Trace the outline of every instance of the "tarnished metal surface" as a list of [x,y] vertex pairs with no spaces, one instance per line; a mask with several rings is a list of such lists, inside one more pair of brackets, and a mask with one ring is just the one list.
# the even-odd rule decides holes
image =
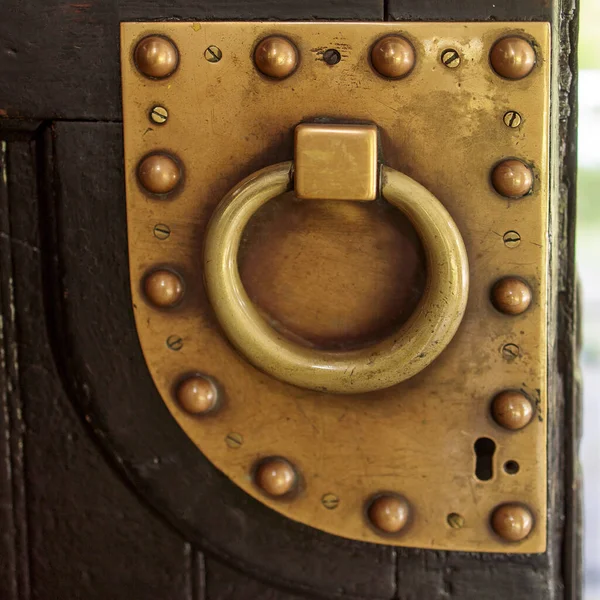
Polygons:
[[[243,489],[286,516],[337,535],[380,543],[430,548],[505,552],[541,552],[546,544],[546,305],[548,178],[549,25],[541,23],[368,23],[127,23],[122,28],[126,176],[132,293],[141,344],[154,380],[173,416],[205,455]],[[425,371],[389,390],[343,397],[302,390],[264,376],[237,355],[216,326],[202,288],[202,248],[205,227],[215,206],[227,191],[252,171],[274,162],[266,149],[285,143],[297,123],[317,117],[374,122],[381,128],[383,152],[389,166],[417,180],[440,199],[460,229],[469,255],[471,292],[463,324],[446,351]],[[175,403],[172,387],[184,374],[199,371],[217,379],[227,402],[207,419],[188,414]],[[523,36],[534,43],[538,62],[530,74],[517,82],[500,78],[489,66],[489,52],[496,40],[509,35]],[[174,155],[184,166],[183,184],[168,198],[149,197],[137,182],[137,165],[147,154],[161,150]],[[147,79],[137,72],[132,58],[137,41],[153,33],[170,37],[179,49],[180,63],[174,74],[162,80]],[[302,475],[298,495],[284,500],[264,496],[252,483],[252,466],[264,456],[282,456],[291,461]],[[301,57],[297,71],[282,81],[269,80],[254,69],[253,51],[258,41],[276,33],[293,41]],[[415,48],[415,67],[403,80],[385,80],[374,72],[369,62],[370,49],[379,38],[401,33]],[[397,536],[382,536],[367,524],[364,503],[383,490],[401,494],[412,506],[410,524]],[[155,310],[143,297],[139,284],[152,267],[169,264],[186,279],[186,299],[173,311]],[[536,412],[529,425],[515,432],[496,425],[490,413],[491,398],[504,389],[522,389],[532,401]],[[520,158],[533,168],[534,180],[531,194],[514,201],[500,197],[489,182],[492,168],[505,158]],[[507,543],[493,533],[489,520],[496,506],[512,502],[526,504],[534,515],[532,532],[520,543]],[[508,274],[528,281],[534,300],[524,314],[510,317],[495,310],[488,297],[494,282]],[[485,437],[495,441],[494,475],[485,482],[475,476],[474,442]],[[147,115],[158,104],[168,109],[168,123],[155,127]],[[461,64],[449,69],[440,58],[448,47],[457,50]],[[322,57],[331,48],[339,50],[342,61],[330,66]],[[523,118],[519,127],[506,126],[504,116],[514,110]],[[211,45],[223,53],[216,63],[205,59],[204,52]],[[520,468],[515,475],[502,470],[507,461],[517,461]],[[167,241],[155,236],[157,224],[171,232]],[[242,441],[238,446],[227,443],[233,431]],[[515,247],[504,240],[521,240]],[[167,341],[178,338],[177,348]]]
[[294,167],[294,189],[297,199],[325,199],[362,201],[375,200],[377,196],[377,170],[378,136],[376,126],[372,125],[334,124],[322,124],[304,123],[295,128]]

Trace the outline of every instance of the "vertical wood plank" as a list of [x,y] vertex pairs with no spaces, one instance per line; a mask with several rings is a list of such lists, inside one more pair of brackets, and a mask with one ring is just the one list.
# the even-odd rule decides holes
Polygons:
[[560,405],[562,411],[557,415],[555,447],[562,449],[557,460],[556,469],[560,476],[555,477],[555,487],[564,500],[564,524],[555,531],[557,545],[562,536],[563,541],[560,565],[564,579],[565,598],[579,600],[583,593],[583,566],[582,547],[583,525],[581,468],[579,462],[579,450],[583,424],[581,385],[579,358],[581,347],[581,318],[578,294],[578,279],[575,260],[575,236],[577,193],[577,71],[578,14],[579,0],[556,0],[555,5],[558,66],[560,70],[558,108],[559,117],[558,144],[558,209],[554,217],[557,224],[556,249],[558,257],[558,311],[556,325],[557,390],[563,400]]
[[[37,182],[39,174],[37,158],[43,155],[43,149],[27,141],[9,143],[6,175],[10,206],[1,214],[8,219],[12,274],[2,280],[14,289],[16,352],[10,357],[11,365],[19,371],[10,383],[22,400],[22,437],[20,441],[25,465],[27,515],[17,512],[13,515],[17,533],[14,538],[21,547],[9,567],[19,579],[14,598],[27,599],[27,564],[31,570],[31,597],[46,600],[50,598],[128,600],[132,598],[191,600],[188,582],[189,567],[185,542],[142,504],[106,463],[65,396],[54,362],[54,358],[45,323],[43,260],[40,251],[40,230]],[[18,530],[28,524],[29,562],[27,558],[27,542]],[[2,233],[6,233],[6,223],[2,223]]]
[[251,599],[270,600],[302,600],[305,596],[299,596],[290,592],[270,586],[260,581],[251,578],[215,560],[206,559],[206,600],[247,600]]
[[14,275],[9,211],[10,193],[8,182],[8,142],[0,137],[0,533],[0,597],[10,600],[29,600],[29,567],[23,451],[23,432],[22,407],[19,389],[19,375],[13,279]]

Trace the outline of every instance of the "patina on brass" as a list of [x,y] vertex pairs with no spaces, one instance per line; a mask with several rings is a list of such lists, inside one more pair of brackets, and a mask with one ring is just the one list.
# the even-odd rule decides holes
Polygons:
[[290,40],[280,36],[269,36],[258,44],[254,52],[254,58],[256,66],[264,75],[276,79],[282,79],[287,77],[294,72],[298,64],[298,53],[296,48]]
[[495,533],[504,540],[511,543],[522,542],[531,532],[534,526],[534,518],[529,508],[524,505],[517,503],[507,503],[498,507],[493,511],[491,519],[491,525]]
[[530,286],[521,278],[508,276],[498,280],[494,285],[491,292],[491,299],[496,309],[505,314],[510,315],[519,315],[525,312],[530,306],[532,299],[532,292]]
[[510,430],[518,430],[523,428],[530,423],[534,413],[534,410],[530,400],[524,393],[518,390],[505,390],[496,395],[493,400],[491,408],[493,419],[501,426]]
[[499,76],[512,80],[518,80],[523,78],[530,74],[536,63],[536,55],[534,49],[529,41],[519,36],[508,36],[499,40],[493,47],[490,53],[490,61],[493,68]]
[[[546,546],[546,379],[548,156],[550,26],[546,23],[257,23],[151,23],[122,24],[125,159],[130,267],[134,312],[142,349],[155,384],[176,421],[209,460],[247,493],[284,516],[335,535],[381,544],[450,550],[526,553],[543,552]],[[332,123],[377,123],[386,166],[419,182],[444,205],[461,234],[469,257],[470,293],[463,321],[446,349],[425,370],[391,388],[345,395],[302,389],[263,374],[233,348],[216,321],[203,287],[203,248],[209,219],[222,198],[252,172],[292,158],[294,127],[321,117]],[[135,169],[145,155],[166,149],[185,164],[185,186],[167,203],[148,195],[139,184]],[[215,377],[226,398],[226,408],[205,419],[181,408],[173,392],[181,375],[199,372]],[[137,41],[149,35],[166,35],[178,46],[182,59],[177,71],[167,80],[146,79],[130,60]],[[146,301],[139,283],[148,271],[160,264],[174,264],[186,274],[186,301],[175,311],[158,310]],[[490,66],[490,50],[499,39],[517,35],[535,41],[536,67],[521,81],[499,77]],[[300,59],[294,76],[274,81],[257,71],[253,57],[258,42],[276,34],[294,42]],[[410,75],[398,80],[384,78],[372,68],[371,50],[381,38],[403,34],[415,49],[415,63]],[[383,490],[401,494],[411,502],[410,523],[397,535],[382,535],[367,518],[366,501]],[[502,157],[517,157],[535,167],[535,186],[517,202],[501,198],[490,183],[490,172]],[[265,494],[253,478],[257,457],[282,456],[302,474],[298,492],[282,498]],[[518,432],[499,426],[490,413],[491,398],[506,388],[523,390],[535,407],[535,417]],[[494,282],[510,274],[532,283],[535,302],[517,319],[498,312],[488,298]],[[494,533],[489,521],[495,509],[508,501],[526,505],[536,523],[524,540],[510,544]],[[475,478],[473,443],[482,436],[497,442],[493,479],[482,483]],[[385,199],[365,203],[328,202],[356,220],[359,209],[386,207]],[[157,103],[170,109],[168,126],[152,126],[147,111]],[[444,68],[439,57],[450,47],[462,57],[459,69]],[[507,128],[502,117],[510,108],[526,117],[518,129]],[[212,64],[201,57],[208,43],[222,49],[222,59]],[[333,68],[322,59],[324,51],[338,48],[342,58]],[[517,231],[522,243],[508,248],[502,234]],[[511,459],[521,466],[517,475],[506,475],[501,466]],[[448,514],[460,514],[465,525],[459,529],[448,525]],[[153,232],[158,223],[172,232],[166,241],[157,238]],[[329,203],[309,201],[326,214]],[[298,273],[298,290],[303,288],[303,273]]]
[[153,271],[146,275],[143,286],[146,297],[154,306],[162,308],[170,308],[177,305],[182,299],[184,292],[184,285],[180,276],[172,270],[166,269],[159,269]]
[[264,320],[248,297],[240,278],[237,257],[242,234],[250,218],[262,205],[291,188],[292,163],[281,163],[264,169],[249,176],[229,192],[214,212],[206,234],[204,254],[204,278],[208,297],[220,323],[231,342],[255,365],[278,379],[303,388],[336,393],[354,394],[387,388],[413,376],[429,365],[447,346],[458,329],[466,307],[469,286],[468,261],[462,238],[453,220],[440,202],[426,189],[410,178],[386,166],[382,168],[382,194],[385,199],[408,216],[426,248],[428,275],[427,290],[411,319],[386,339],[376,345],[345,352],[325,351],[307,347],[284,338]]
[[491,178],[493,186],[498,193],[505,197],[517,199],[526,195],[531,191],[533,183],[533,174],[531,168],[522,161],[517,159],[508,159],[497,164],[493,169]]
[[413,46],[405,37],[393,35],[391,36],[386,36],[376,42],[371,51],[371,61],[374,68],[379,74],[386,78],[395,79],[403,78],[411,72],[415,64],[415,54]]
[[369,502],[367,509],[367,514],[370,521],[376,529],[385,534],[397,534],[405,528],[409,520],[410,514],[410,507],[406,499],[399,495],[386,493],[377,496]]
[[273,497],[280,497],[288,495],[293,491],[297,483],[297,476],[294,467],[285,459],[278,457],[261,460],[255,469],[254,478],[256,485],[265,493]]
[[177,387],[176,394],[176,398],[181,407],[189,413],[196,415],[202,415],[213,411],[217,405],[218,395],[216,386],[211,379],[203,375],[195,374],[184,379]]
[[368,201],[377,198],[377,129],[375,125],[354,125],[305,123],[295,128],[294,179],[296,197],[303,199],[320,199]]

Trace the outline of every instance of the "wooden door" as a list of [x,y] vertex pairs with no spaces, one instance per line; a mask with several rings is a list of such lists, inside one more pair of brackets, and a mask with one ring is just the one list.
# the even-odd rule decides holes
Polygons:
[[[580,584],[580,517],[576,457],[579,429],[577,369],[577,316],[573,250],[575,190],[575,54],[577,5],[569,0],[523,0],[492,4],[481,0],[439,2],[410,0],[246,1],[157,2],[124,0],[73,3],[5,0],[0,29],[0,270],[2,430],[0,480],[0,596],[9,600],[123,598],[190,600],[333,598],[428,600],[440,599],[578,599]],[[553,165],[551,296],[558,299],[549,328],[548,547],[543,554],[491,554],[413,549],[350,541],[301,525],[263,506],[234,485],[201,454],[171,418],[150,377],[137,337],[130,299],[123,161],[119,53],[120,21],[181,20],[510,21],[549,21],[552,25],[554,81],[553,104],[559,146]]]

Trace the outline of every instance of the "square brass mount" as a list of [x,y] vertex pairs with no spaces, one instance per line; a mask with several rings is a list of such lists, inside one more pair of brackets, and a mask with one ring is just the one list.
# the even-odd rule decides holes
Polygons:
[[[547,23],[371,23],[150,22],[122,24],[122,73],[130,272],[137,329],[150,372],[171,413],[198,448],[236,484],[268,506],[290,518],[336,535],[381,544],[450,550],[525,553],[543,552],[546,546],[546,370],[548,161],[550,28]],[[213,319],[202,285],[202,248],[204,231],[217,202],[245,176],[273,162],[268,150],[276,146],[291,161],[295,125],[322,117],[332,120],[376,123],[380,131],[384,162],[426,186],[445,205],[463,236],[470,263],[470,296],[463,322],[448,348],[425,371],[392,388],[367,394],[336,396],[299,389],[272,379],[253,368],[229,345]],[[227,396],[226,409],[205,419],[188,413],[173,398],[173,387],[182,374],[200,371],[213,377]],[[304,485],[295,498],[282,500],[263,495],[251,479],[256,458],[272,455],[289,458],[301,472]],[[183,183],[169,199],[147,194],[137,180],[138,165],[146,155],[158,152],[174,154],[184,167]],[[411,503],[410,525],[398,535],[382,535],[368,524],[364,508],[367,497],[385,490],[399,491]],[[496,40],[513,35],[531,41],[538,59],[532,73],[518,81],[500,78],[490,66],[489,54]],[[186,279],[186,300],[176,310],[158,310],[145,300],[140,282],[155,265],[173,265]],[[415,50],[415,68],[403,79],[387,79],[376,73],[369,59],[371,47],[384,35],[402,35]],[[290,39],[298,50],[299,64],[292,76],[279,80],[263,76],[254,66],[253,53],[257,43],[272,34]],[[138,42],[151,35],[167,38],[176,46],[180,63],[171,76],[153,79],[139,73],[133,56]],[[501,197],[490,184],[490,170],[504,158],[520,158],[533,168],[533,192],[517,201]],[[516,432],[499,426],[490,415],[491,398],[504,389],[519,389],[531,399],[535,412],[530,424]],[[527,280],[533,292],[533,304],[523,315],[509,317],[492,308],[489,289],[506,274]],[[531,533],[519,543],[508,543],[492,530],[490,516],[504,502],[528,507],[534,519]],[[495,443],[493,478],[483,482],[475,476],[474,442],[487,437]],[[332,66],[323,59],[326,49],[338,50],[341,60]],[[442,55],[448,48],[456,52],[460,64],[443,64]],[[519,465],[518,473],[508,474],[503,468],[510,460]]]

